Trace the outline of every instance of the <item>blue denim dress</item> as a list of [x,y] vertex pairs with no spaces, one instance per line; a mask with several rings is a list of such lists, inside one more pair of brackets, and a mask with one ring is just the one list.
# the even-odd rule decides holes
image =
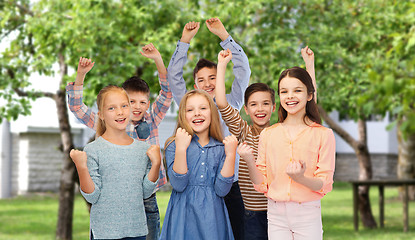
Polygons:
[[224,144],[212,138],[208,144],[202,147],[198,142],[198,137],[194,136],[187,150],[187,159],[188,171],[185,175],[176,173],[172,170],[175,157],[175,142],[173,141],[166,149],[167,172],[173,189],[166,213],[160,239],[210,239],[221,240],[234,239],[226,207],[223,198],[229,191],[233,182],[233,176],[225,178],[220,173],[225,159]]

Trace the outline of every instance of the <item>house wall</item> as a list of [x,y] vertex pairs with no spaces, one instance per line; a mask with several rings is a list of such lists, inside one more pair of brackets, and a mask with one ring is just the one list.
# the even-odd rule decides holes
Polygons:
[[[373,175],[373,179],[393,179],[397,178],[397,166],[398,156],[395,154],[371,154],[371,158]],[[336,153],[336,162],[334,178],[335,181],[342,181],[357,180],[359,177],[359,164],[355,154],[349,153],[351,154],[343,153]]]

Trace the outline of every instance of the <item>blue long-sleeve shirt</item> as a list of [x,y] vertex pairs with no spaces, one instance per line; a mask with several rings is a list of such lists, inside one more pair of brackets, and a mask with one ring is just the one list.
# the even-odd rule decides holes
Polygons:
[[[234,108],[240,110],[244,103],[244,95],[245,91],[248,86],[251,72],[248,59],[241,46],[235,42],[230,35],[226,40],[222,41],[220,44],[223,49],[230,49],[232,53],[232,61],[234,64],[233,71],[235,78],[232,84],[232,88],[230,94],[226,94],[226,98],[229,104]],[[181,42],[179,41],[168,66],[168,73],[167,78],[175,101],[178,105],[182,98],[187,91],[185,81],[183,77],[183,68],[187,61],[187,54],[190,44]],[[237,155],[235,161],[235,176],[234,181],[238,181],[239,155]],[[223,131],[225,137],[231,134],[228,129],[222,118],[220,118]]]

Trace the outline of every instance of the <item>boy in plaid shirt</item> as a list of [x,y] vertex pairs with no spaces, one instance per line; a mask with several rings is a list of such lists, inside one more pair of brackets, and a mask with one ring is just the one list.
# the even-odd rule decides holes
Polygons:
[[[149,88],[146,82],[139,78],[134,76],[125,81],[122,86],[126,91],[129,96],[132,110],[131,123],[127,126],[126,130],[129,136],[136,139],[147,142],[152,145],[156,144],[159,145],[159,138],[158,127],[169,108],[172,100],[172,94],[167,79],[167,70],[164,65],[161,55],[156,48],[151,43],[142,48],[141,54],[146,57],[154,60],[159,74],[159,81],[161,88],[160,92],[152,106],[151,112],[147,112],[150,106],[149,96],[150,92]],[[77,74],[75,82],[69,82],[66,88],[68,99],[68,104],[70,109],[74,114],[76,118],[91,129],[96,129],[96,122],[99,120],[98,115],[89,108],[82,102],[83,92],[83,84],[85,76],[95,64],[89,59],[81,57],[78,66]],[[160,226],[160,217],[155,192],[150,198],[144,199],[145,208],[149,233],[146,239],[155,240],[159,238]],[[160,170],[159,179],[156,191],[167,182],[166,173],[162,163]]]

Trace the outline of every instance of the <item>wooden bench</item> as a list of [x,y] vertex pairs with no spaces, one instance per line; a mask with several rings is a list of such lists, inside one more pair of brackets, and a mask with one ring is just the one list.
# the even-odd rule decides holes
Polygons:
[[406,232],[409,230],[408,225],[409,227],[408,208],[408,185],[415,185],[415,179],[392,179],[388,180],[386,179],[384,180],[355,180],[350,182],[353,186],[353,211],[354,227],[355,231],[358,231],[359,224],[358,207],[359,209],[358,186],[378,186],[379,190],[379,222],[381,228],[384,228],[384,186],[404,186],[403,201],[403,222],[404,226],[403,231]]

